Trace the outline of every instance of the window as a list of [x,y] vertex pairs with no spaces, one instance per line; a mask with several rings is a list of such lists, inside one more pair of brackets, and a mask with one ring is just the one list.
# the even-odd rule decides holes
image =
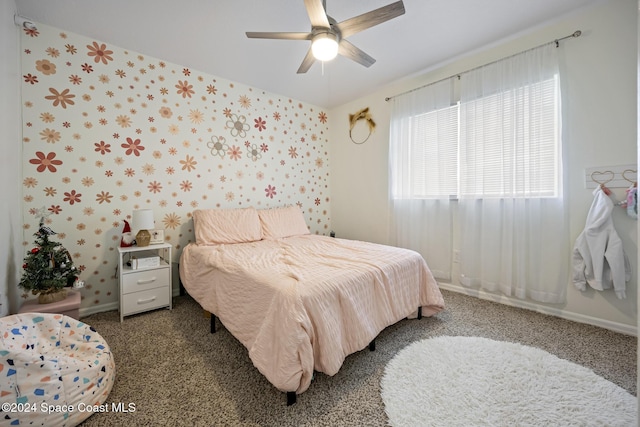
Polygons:
[[557,75],[550,79],[461,103],[460,108],[460,197],[557,197],[559,192],[559,110],[558,80]]
[[[437,277],[446,280],[451,277],[454,234],[460,255],[457,261],[458,281],[464,286],[549,303],[565,303],[568,272],[567,255],[570,251],[567,200],[563,197],[560,78],[558,63],[558,50],[553,42],[520,53],[416,89],[394,98],[390,126],[389,157],[390,171],[391,239],[393,244],[416,250],[424,256]],[[449,201],[457,197],[455,206]]]
[[457,178],[458,138],[458,105],[414,116],[410,120],[411,136],[409,173],[412,184],[412,198],[431,198],[435,196],[447,196],[457,194],[458,182]]
[[402,125],[408,134],[408,152],[403,166],[409,170],[402,172],[409,183],[410,191],[394,192],[394,198],[407,198],[420,199],[450,197],[487,198],[513,197],[518,198],[558,197],[560,192],[560,101],[558,75],[554,75],[550,78],[491,94],[460,101],[454,105],[411,116],[404,120]]

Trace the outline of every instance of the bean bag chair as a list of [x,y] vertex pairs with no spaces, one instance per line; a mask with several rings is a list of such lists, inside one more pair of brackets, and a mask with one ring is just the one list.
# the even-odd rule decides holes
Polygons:
[[25,313],[0,318],[0,403],[2,408],[0,425],[76,426],[95,412],[104,412],[109,409],[105,403],[115,381],[115,363],[108,344],[91,326],[65,315],[42,313]]

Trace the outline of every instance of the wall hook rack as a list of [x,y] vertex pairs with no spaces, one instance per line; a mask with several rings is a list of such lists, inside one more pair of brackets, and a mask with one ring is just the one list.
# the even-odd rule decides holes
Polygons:
[[592,167],[585,169],[585,188],[590,189],[594,189],[599,186],[604,185],[610,188],[627,188],[636,183],[637,179],[637,165],[633,164],[628,165],[608,166]]

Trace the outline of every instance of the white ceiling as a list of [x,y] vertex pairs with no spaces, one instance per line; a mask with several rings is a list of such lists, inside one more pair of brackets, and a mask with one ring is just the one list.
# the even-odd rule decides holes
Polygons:
[[[248,39],[245,31],[281,31],[304,32],[311,30],[303,0],[15,0],[18,14],[34,21],[52,26],[196,70],[327,108],[336,106],[365,95],[381,86],[497,41],[528,30],[601,0],[404,0],[406,13],[398,18],[368,29],[349,38],[351,42],[378,61],[368,69],[341,56],[330,62],[314,64],[306,74],[295,74],[311,42],[305,41]],[[328,14],[339,22],[393,2],[393,0],[326,0]]]

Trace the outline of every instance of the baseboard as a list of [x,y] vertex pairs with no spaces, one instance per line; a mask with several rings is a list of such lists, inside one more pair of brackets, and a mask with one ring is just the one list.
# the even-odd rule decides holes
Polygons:
[[89,307],[80,307],[79,314],[81,319],[84,317],[94,314],[108,311],[119,310],[119,302],[113,302],[104,304],[96,305]]
[[488,292],[480,290],[471,290],[447,283],[438,282],[440,288],[451,291],[506,305],[530,310],[544,314],[550,315],[568,320],[600,327],[624,334],[638,337],[638,330],[637,326],[619,323],[580,314],[538,304],[534,302],[515,299],[500,295],[492,294]]

